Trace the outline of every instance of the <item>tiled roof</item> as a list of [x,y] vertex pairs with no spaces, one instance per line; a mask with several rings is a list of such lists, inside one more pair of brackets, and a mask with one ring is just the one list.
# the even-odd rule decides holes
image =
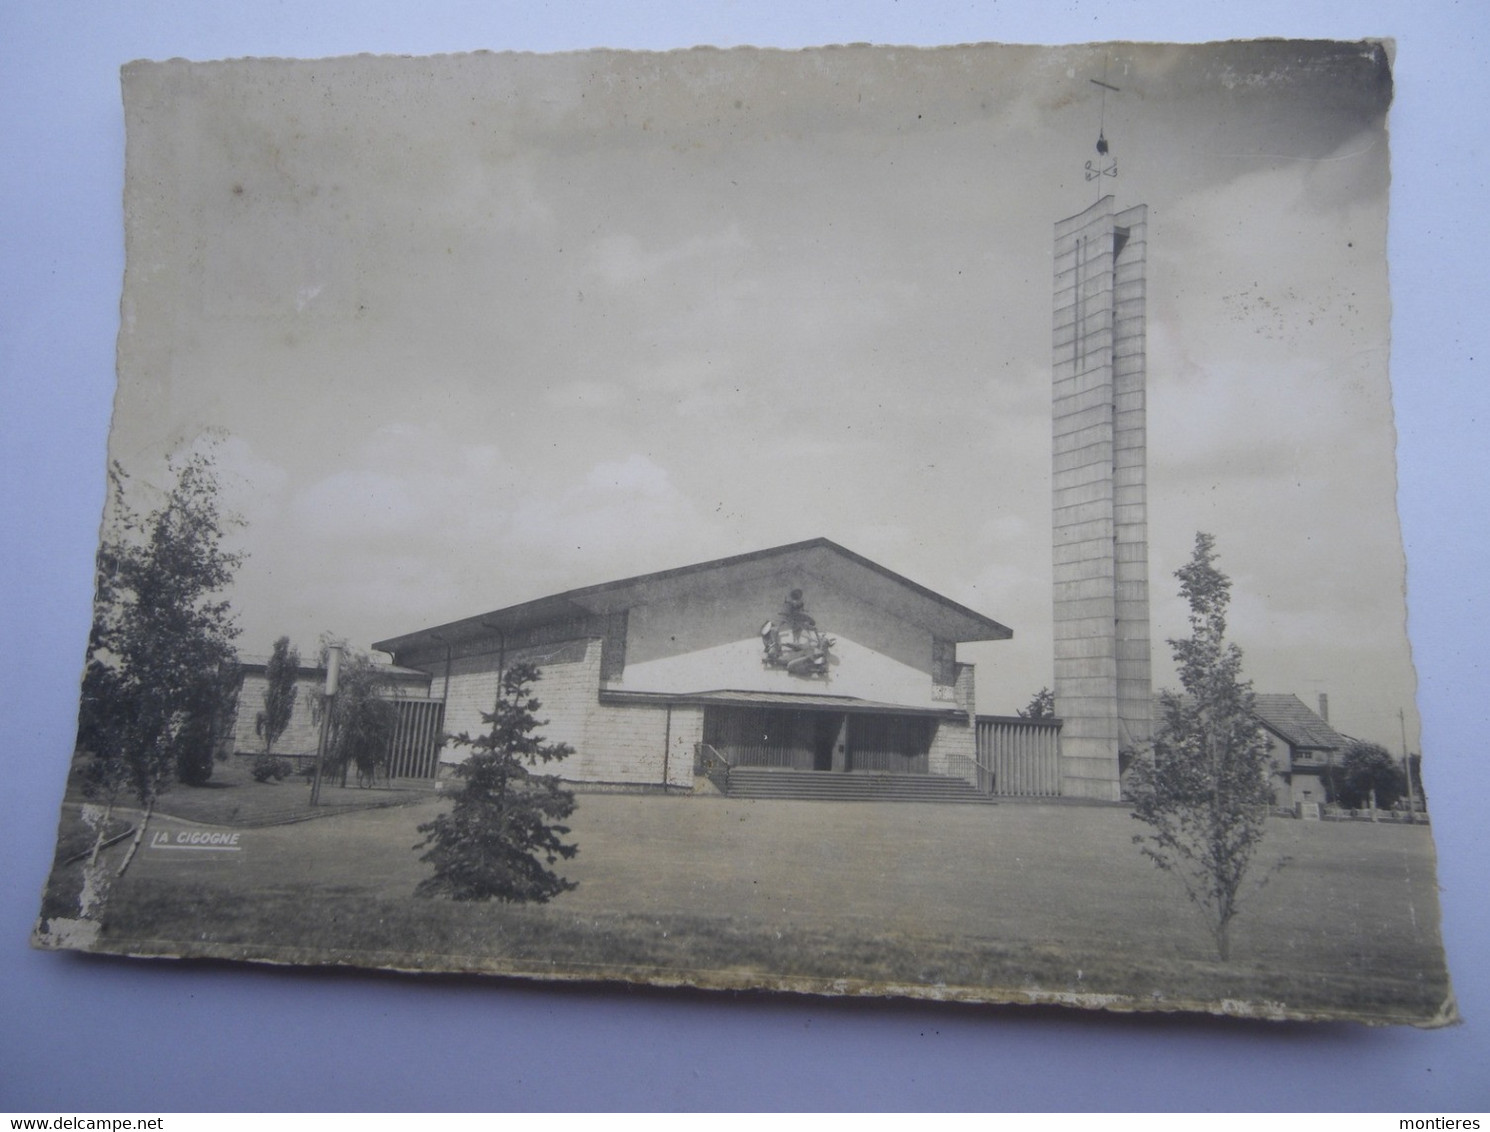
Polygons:
[[1344,749],[1349,741],[1337,732],[1320,716],[1304,704],[1295,694],[1256,693],[1254,702],[1255,712],[1264,725],[1278,734],[1293,747],[1312,749]]

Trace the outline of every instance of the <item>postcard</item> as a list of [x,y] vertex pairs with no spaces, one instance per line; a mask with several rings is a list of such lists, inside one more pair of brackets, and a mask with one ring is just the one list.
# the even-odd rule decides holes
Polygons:
[[1439,1026],[1457,1019],[1443,952],[1396,513],[1387,252],[1392,44],[1280,40],[1193,45],[846,47],[133,63],[124,68],[127,259],[95,611],[56,853],[33,943],[101,953],[731,989]]

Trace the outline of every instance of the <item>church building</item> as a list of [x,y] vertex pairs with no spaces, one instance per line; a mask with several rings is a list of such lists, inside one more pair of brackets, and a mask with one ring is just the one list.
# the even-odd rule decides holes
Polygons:
[[[443,732],[478,734],[496,699],[499,673],[519,662],[537,665],[544,737],[576,750],[555,771],[577,783],[690,790],[705,783],[711,767],[758,768],[826,776],[919,778],[979,786],[974,666],[957,660],[958,643],[1008,639],[1012,630],[826,539],[821,538],[568,591],[377,642],[398,666],[430,673],[430,694],[444,702]],[[440,758],[458,761],[462,749],[446,747]]]
[[[755,789],[763,796],[811,796],[830,779],[840,784],[890,776],[913,785],[955,784],[981,796],[1063,796],[1118,801],[1123,757],[1147,744],[1152,733],[1146,480],[1146,207],[1119,209],[1110,195],[1055,225],[1052,384],[1052,521],[1055,720],[979,716],[973,667],[957,660],[958,643],[1008,639],[1010,629],[823,538],[569,591],[378,642],[396,666],[428,673],[443,735],[478,734],[496,699],[499,673],[519,661],[539,666],[544,736],[576,749],[559,773],[579,783],[689,790],[714,780],[732,793]],[[446,745],[438,756],[448,764],[462,753]]]

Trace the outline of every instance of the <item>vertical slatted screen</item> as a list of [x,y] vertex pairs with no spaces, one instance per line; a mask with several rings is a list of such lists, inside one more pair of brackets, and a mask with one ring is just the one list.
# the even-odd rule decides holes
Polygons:
[[[1059,756],[1059,724],[1054,722],[1003,718],[980,718],[977,727],[977,741],[980,787],[1000,796],[1059,796],[1061,791]],[[993,782],[984,781],[991,770]]]
[[[828,770],[832,760],[831,751],[843,714],[837,712],[765,708],[709,707],[705,719],[704,741],[726,755],[733,766]],[[933,724],[925,718],[877,714],[852,714],[848,716],[846,770],[927,774]]]
[[881,715],[855,715],[850,717],[848,735],[848,770],[924,774],[928,772],[931,723],[924,718]]
[[389,778],[412,778],[435,779],[438,767],[438,755],[443,724],[444,704],[442,700],[401,698],[393,701],[397,712],[397,722],[390,740],[387,763]]
[[711,708],[706,711],[705,741],[726,755],[733,766],[778,767],[813,770],[813,750],[800,713],[788,710],[749,708]]

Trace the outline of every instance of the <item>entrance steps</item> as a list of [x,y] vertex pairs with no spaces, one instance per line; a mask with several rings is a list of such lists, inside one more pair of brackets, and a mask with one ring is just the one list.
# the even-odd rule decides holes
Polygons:
[[829,772],[757,767],[734,767],[729,770],[727,795],[732,798],[844,801],[915,802],[992,804],[996,800],[959,778],[925,774],[903,774],[867,771],[855,772]]

